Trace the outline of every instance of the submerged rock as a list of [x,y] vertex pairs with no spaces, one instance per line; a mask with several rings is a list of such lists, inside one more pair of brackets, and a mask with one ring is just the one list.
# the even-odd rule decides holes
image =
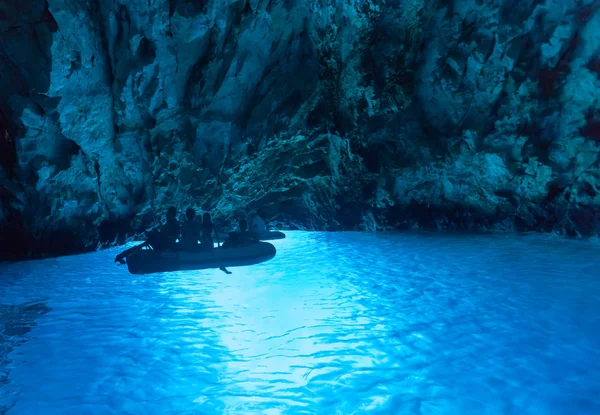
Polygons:
[[444,228],[475,227],[522,229],[588,235],[600,233],[600,102],[596,96],[600,86],[600,5],[596,0],[525,1],[516,8],[512,1],[356,0],[342,3],[331,0],[216,1],[152,0],[33,0],[26,4],[13,0],[0,4],[0,234],[2,257],[72,253],[119,241],[143,231],[169,204],[212,211],[222,228],[233,222],[237,211],[248,206],[261,208],[272,223],[290,229],[382,229],[420,226]]
[[30,302],[17,305],[8,305],[0,304],[0,413],[7,413],[14,404],[19,391],[14,389],[11,384],[10,374],[13,364],[9,355],[16,349],[29,340],[28,335],[31,330],[37,325],[36,321],[52,310],[44,302]]

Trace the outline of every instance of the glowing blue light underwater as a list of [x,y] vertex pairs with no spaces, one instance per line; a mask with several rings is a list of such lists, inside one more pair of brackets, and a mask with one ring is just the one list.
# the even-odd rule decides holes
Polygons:
[[27,339],[10,354],[9,377],[3,400],[13,400],[9,414],[38,412],[53,413],[249,413],[282,414],[309,413],[438,413],[442,414],[521,413],[535,414],[594,413],[600,408],[594,397],[600,388],[600,335],[597,331],[600,299],[598,244],[536,236],[460,236],[421,234],[370,235],[354,233],[332,234],[291,232],[285,240],[273,241],[279,253],[272,261],[250,267],[231,268],[231,276],[217,270],[189,271],[142,276],[131,275],[111,262],[117,250],[6,266],[0,285],[0,296],[6,302],[43,301],[51,310],[38,318]]

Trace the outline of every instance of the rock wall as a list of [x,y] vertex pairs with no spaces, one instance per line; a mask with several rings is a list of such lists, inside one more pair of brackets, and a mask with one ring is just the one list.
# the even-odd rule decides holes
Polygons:
[[600,106],[598,95],[600,80],[600,3],[596,0],[525,0],[516,7],[510,0],[348,0],[46,0],[8,0],[0,4],[0,234],[2,257],[79,252],[127,238],[150,226],[169,204],[212,211],[222,228],[231,223],[240,208],[261,207],[268,219],[282,227],[308,229],[378,229],[413,226],[512,228],[588,235],[600,233]]

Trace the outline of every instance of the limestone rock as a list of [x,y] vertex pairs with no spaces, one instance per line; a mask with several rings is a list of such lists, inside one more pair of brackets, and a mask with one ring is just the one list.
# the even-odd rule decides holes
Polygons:
[[125,240],[157,222],[168,205],[211,211],[223,230],[232,225],[241,210],[249,206],[262,208],[270,223],[289,229],[389,229],[418,226],[442,228],[479,227],[548,231],[578,235],[598,234],[600,227],[600,101],[597,96],[600,85],[600,4],[595,0],[525,0],[515,7],[513,1],[437,0],[274,0],[270,1],[156,0],[9,0],[0,4],[0,238],[2,257],[21,257],[82,251]]

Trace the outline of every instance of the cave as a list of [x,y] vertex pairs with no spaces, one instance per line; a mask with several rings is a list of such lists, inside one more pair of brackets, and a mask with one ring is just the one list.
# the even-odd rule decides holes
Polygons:
[[[516,227],[548,232],[547,218],[553,217],[552,231],[573,229],[588,236],[599,230],[597,216],[583,213],[575,219],[553,210],[559,198],[575,212],[593,212],[600,202],[589,191],[568,199],[562,193],[577,181],[576,172],[587,171],[588,189],[597,189],[600,103],[592,92],[600,86],[591,26],[596,22],[597,8],[590,2],[565,4],[565,11],[577,24],[566,22],[532,2],[516,11],[507,1],[466,5],[431,1],[413,9],[396,2],[369,7],[359,2],[318,18],[293,1],[239,2],[223,8],[211,1],[171,0],[163,7],[150,0],[147,11],[102,0],[37,0],[24,8],[11,1],[1,8],[0,81],[0,140],[1,238],[28,241],[15,244],[22,258],[52,255],[50,245],[41,239],[39,212],[48,213],[43,226],[59,239],[74,238],[65,250],[73,253],[124,242],[127,237],[138,234],[150,211],[159,219],[169,206],[203,206],[226,230],[235,226],[235,212],[264,203],[272,220],[284,229],[360,230],[371,213],[379,229],[401,228],[412,222],[423,228],[439,228],[440,216],[453,228],[490,227],[510,222]],[[528,205],[537,213],[525,224],[517,208]],[[278,16],[272,31],[263,17]]]
[[600,35],[600,0],[41,0],[0,0],[0,414],[226,414],[230,415],[363,414],[531,415],[600,414]]

